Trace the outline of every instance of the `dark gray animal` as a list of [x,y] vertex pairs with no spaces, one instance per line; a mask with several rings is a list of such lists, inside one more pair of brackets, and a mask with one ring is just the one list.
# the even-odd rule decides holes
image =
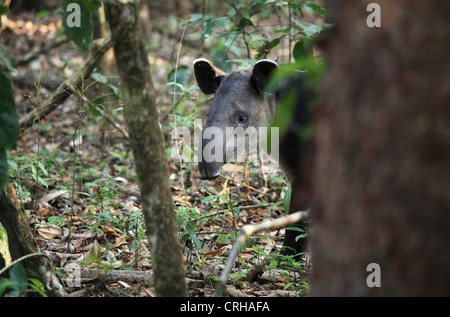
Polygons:
[[[303,140],[301,136],[302,129],[311,122],[311,114],[308,107],[313,92],[307,88],[306,81],[307,73],[300,72],[284,81],[274,93],[267,93],[265,89],[270,76],[278,67],[276,62],[266,59],[258,61],[254,67],[238,69],[227,75],[207,60],[202,58],[194,61],[195,75],[199,86],[205,94],[215,94],[202,136],[202,149],[205,150],[209,143],[215,139],[204,133],[208,128],[215,127],[222,131],[222,137],[226,135],[225,128],[230,127],[241,127],[245,129],[249,127],[267,127],[281,99],[293,88],[296,93],[296,104],[291,120],[285,133],[281,136],[279,144],[279,155],[280,165],[291,183],[292,189],[292,195],[289,213],[309,209],[311,199],[311,176],[313,156],[313,150],[312,139]],[[224,141],[223,158],[209,162],[204,159],[199,162],[200,179],[213,179],[219,176],[221,167],[226,163],[226,150]],[[285,236],[283,254],[295,254],[306,251],[307,245],[307,238],[295,240],[299,233],[288,229]],[[306,229],[307,223],[302,223],[298,226]]]

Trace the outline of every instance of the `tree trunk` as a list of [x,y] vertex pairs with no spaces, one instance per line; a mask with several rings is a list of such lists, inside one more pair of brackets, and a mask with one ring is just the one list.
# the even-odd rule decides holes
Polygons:
[[[448,114],[450,86],[448,56],[450,49],[449,7],[439,0],[377,1],[381,9],[381,27],[368,27],[366,19],[371,12],[366,11],[369,1],[354,0],[338,1],[326,1],[335,26],[325,46],[329,55],[329,70],[322,89],[322,103],[318,108],[317,127],[317,155],[315,175],[315,203],[312,209],[313,225],[313,271],[312,296],[450,296],[449,234],[450,222],[449,162],[450,118]],[[375,270],[367,266],[371,263],[379,264],[379,287],[373,285]]]
[[125,113],[136,169],[141,190],[141,197],[151,252],[156,292],[158,296],[186,296],[185,274],[175,218],[168,179],[167,155],[164,150],[164,141],[162,132],[159,125],[148,59],[139,32],[136,6],[134,2],[123,4],[118,2],[113,4],[106,4],[106,15],[111,31],[118,70],[120,76]]
[[[0,187],[0,222],[5,227],[8,237],[8,246],[12,261],[31,254],[40,252],[38,246],[31,231],[27,217],[18,200],[13,186],[10,183],[6,189]],[[65,296],[67,295],[64,287],[57,275],[55,273],[54,268],[51,262],[47,257],[38,255],[30,257],[20,262],[24,268],[35,273],[44,286],[45,291],[48,296]]]

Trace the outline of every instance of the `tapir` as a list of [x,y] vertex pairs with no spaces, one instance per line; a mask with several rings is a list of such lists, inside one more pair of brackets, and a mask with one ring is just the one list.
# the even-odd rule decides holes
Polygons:
[[[306,210],[310,207],[312,191],[311,175],[314,153],[312,137],[305,137],[303,131],[311,126],[312,113],[309,107],[314,91],[307,85],[308,73],[304,72],[297,72],[280,83],[275,90],[266,91],[270,77],[279,66],[275,61],[267,59],[260,60],[252,67],[238,69],[228,74],[219,69],[206,59],[200,58],[193,62],[195,76],[198,84],[203,93],[214,96],[204,130],[211,127],[215,127],[221,130],[224,137],[226,127],[267,127],[281,101],[290,91],[294,90],[296,103],[292,113],[290,121],[279,140],[279,164],[291,184],[292,191],[289,213]],[[307,250],[307,237],[298,239],[299,232],[287,229],[281,254],[294,255],[298,258],[298,254]],[[222,159],[211,161],[203,160],[199,161],[199,178],[207,180],[217,178],[220,174],[221,167],[227,162],[224,147]],[[202,137],[202,149],[206,148],[213,139],[210,135],[206,136],[203,132]],[[306,221],[297,225],[306,230],[310,227]]]

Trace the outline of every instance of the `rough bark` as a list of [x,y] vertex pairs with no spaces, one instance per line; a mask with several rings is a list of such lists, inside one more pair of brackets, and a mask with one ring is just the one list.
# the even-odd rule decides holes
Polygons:
[[152,82],[147,55],[139,33],[136,7],[134,2],[125,3],[106,4],[106,15],[111,31],[118,70],[120,76],[125,112],[125,117],[128,128],[139,183],[141,190],[141,196],[152,258],[155,287],[158,296],[186,296],[185,274],[175,218],[168,181],[168,174],[167,157],[165,152],[163,135],[159,125]]
[[[8,237],[8,242],[10,254],[13,261],[30,254],[39,252],[38,246],[32,234],[26,214],[17,199],[14,188],[10,183],[6,189],[0,189],[0,222],[5,227]],[[21,261],[23,267],[36,274],[37,278],[43,283],[47,296],[65,296],[67,295],[64,287],[59,278],[55,273],[54,268],[50,260],[45,256],[33,256]]]
[[[312,282],[312,296],[449,296],[450,289],[449,251],[448,247],[450,222],[449,163],[450,118],[448,114],[450,85],[448,56],[450,39],[450,29],[448,25],[449,7],[439,0],[377,1],[381,8],[381,27],[369,28],[366,24],[368,1],[353,0],[327,2],[335,27],[326,46],[329,57],[329,69],[322,91],[323,101],[319,108],[316,129],[318,155],[315,174],[315,203],[312,209],[314,278]],[[379,263],[381,270],[381,287],[369,288],[365,281],[370,273],[365,270],[370,263]]]

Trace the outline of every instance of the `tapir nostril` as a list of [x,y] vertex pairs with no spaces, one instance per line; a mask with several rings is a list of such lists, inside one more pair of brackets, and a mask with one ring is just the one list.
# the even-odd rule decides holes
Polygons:
[[210,175],[206,174],[204,175],[200,174],[199,177],[202,180],[211,180],[215,179],[220,176],[220,173],[215,173],[217,174]]

